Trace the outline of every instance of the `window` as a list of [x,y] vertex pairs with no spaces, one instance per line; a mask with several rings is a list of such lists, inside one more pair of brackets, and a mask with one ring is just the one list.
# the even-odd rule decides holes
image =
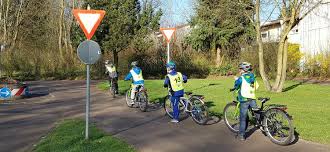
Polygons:
[[267,37],[267,33],[263,33],[261,34],[262,38],[266,38]]

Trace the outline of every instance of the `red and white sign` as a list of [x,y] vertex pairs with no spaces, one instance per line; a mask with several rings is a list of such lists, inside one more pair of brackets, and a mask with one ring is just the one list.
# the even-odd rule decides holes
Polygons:
[[167,43],[169,43],[170,42],[172,37],[174,34],[176,30],[176,28],[160,28],[160,30],[166,39]]
[[94,34],[97,28],[101,22],[105,14],[105,11],[101,10],[84,10],[74,9],[73,12],[74,15],[77,20],[78,20],[79,24],[88,40],[90,40]]

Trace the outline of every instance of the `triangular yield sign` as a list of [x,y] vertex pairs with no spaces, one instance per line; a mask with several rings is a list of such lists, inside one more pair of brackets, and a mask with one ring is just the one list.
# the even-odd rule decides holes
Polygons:
[[176,30],[176,28],[160,28],[160,30],[166,39],[168,43],[170,42],[172,37]]
[[105,14],[105,11],[101,10],[84,10],[74,9],[73,12],[74,15],[77,20],[78,20],[79,24],[88,40],[90,40],[94,34],[97,28],[101,22]]

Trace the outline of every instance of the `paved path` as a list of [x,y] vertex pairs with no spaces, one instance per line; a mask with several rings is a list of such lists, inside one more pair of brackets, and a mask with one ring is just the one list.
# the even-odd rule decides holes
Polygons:
[[[92,84],[92,119],[101,128],[117,137],[121,138],[133,145],[140,151],[145,152],[187,152],[221,152],[219,151],[232,152],[240,151],[249,152],[263,151],[272,152],[286,152],[290,151],[295,152],[330,152],[330,147],[301,140],[292,145],[283,147],[273,144],[263,135],[257,131],[250,136],[247,141],[243,142],[238,141],[235,137],[226,127],[221,120],[217,123],[205,126],[200,126],[196,124],[189,118],[177,124],[173,124],[169,123],[169,119],[165,117],[163,111],[156,108],[144,113],[138,111],[138,109],[131,109],[125,106],[124,98],[117,98],[114,100],[103,92],[97,90],[95,87],[95,80]],[[33,93],[37,95],[32,98],[19,100],[15,102],[17,104],[0,104],[0,152],[12,152],[31,151],[34,144],[38,142],[40,138],[48,133],[57,121],[67,118],[74,117],[84,118],[85,89],[84,81],[39,81],[37,82],[31,82]]]

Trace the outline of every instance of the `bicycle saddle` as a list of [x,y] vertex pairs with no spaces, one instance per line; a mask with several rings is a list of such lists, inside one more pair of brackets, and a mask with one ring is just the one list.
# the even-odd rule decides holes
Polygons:
[[185,92],[186,95],[190,95],[194,93],[191,92]]
[[259,97],[258,100],[260,100],[262,102],[266,102],[271,99],[269,98],[265,98]]

